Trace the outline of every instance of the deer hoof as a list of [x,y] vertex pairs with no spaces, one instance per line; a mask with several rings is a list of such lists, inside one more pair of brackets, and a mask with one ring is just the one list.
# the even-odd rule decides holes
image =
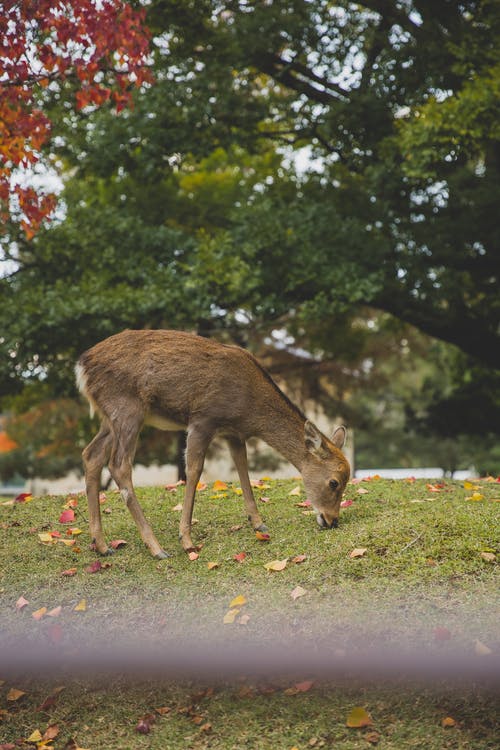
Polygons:
[[109,547],[102,553],[99,553],[103,556],[110,556],[115,554],[115,550],[113,548]]
[[154,554],[154,558],[157,559],[161,560],[162,559],[166,559],[170,557],[170,555],[166,552],[164,550],[160,550],[155,556]]

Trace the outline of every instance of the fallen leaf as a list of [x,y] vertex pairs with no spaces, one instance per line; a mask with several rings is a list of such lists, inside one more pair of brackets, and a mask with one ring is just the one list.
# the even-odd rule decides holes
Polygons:
[[243,562],[246,557],[246,553],[244,552],[243,552],[233,555],[233,559],[238,562],[241,563]]
[[174,511],[182,511],[183,506],[182,503],[180,503],[178,504],[171,509]]
[[370,491],[365,488],[361,488],[363,487],[357,489],[357,494],[368,494],[369,492]]
[[39,620],[43,618],[43,617],[47,612],[47,608],[45,607],[41,607],[41,608],[32,613],[32,617],[36,620]]
[[50,531],[50,536],[53,538],[60,538],[61,536],[61,532],[57,531]]
[[445,627],[440,626],[433,629],[434,640],[438,642],[443,642],[451,639],[452,635],[449,629]]
[[68,509],[63,511],[60,516],[59,519],[59,523],[64,524],[68,523],[72,523],[75,519],[75,515],[74,511],[70,508]]
[[485,561],[492,562],[496,561],[496,556],[494,553],[483,551],[482,553],[481,551],[481,556]]
[[14,503],[23,503],[28,502],[32,500],[32,493],[21,493],[14,498]]
[[155,709],[155,710],[160,716],[166,715],[171,712],[171,708],[167,706],[163,706],[165,707],[160,707]]
[[59,728],[57,724],[52,724],[54,725],[49,725],[49,726],[44,733],[42,738],[44,741],[53,740],[59,733]]
[[47,616],[52,617],[58,617],[60,614],[62,610],[62,606],[60,605],[47,612]]
[[92,574],[96,573],[102,570],[103,566],[101,562],[99,560],[95,560],[92,564],[85,568],[85,571]]
[[292,695],[296,695],[300,693],[306,692],[311,689],[314,683],[313,681],[304,681],[299,683],[295,683],[292,687],[288,688],[283,691],[285,695],[291,696]]
[[477,492],[472,492],[474,493],[470,496],[465,498],[467,501],[471,501],[476,502],[484,500],[485,496],[481,493]]
[[488,655],[492,653],[492,650],[478,639],[475,640],[474,650],[477,655],[483,656]]
[[306,499],[306,500],[299,503],[296,503],[296,507],[311,507],[311,503],[310,501]]
[[42,737],[41,732],[37,729],[32,732],[32,733],[26,740],[26,742],[31,743],[37,743],[41,741]]
[[230,624],[234,623],[235,620],[237,615],[239,614],[240,610],[240,609],[235,608],[237,609],[231,609],[224,615],[223,622],[225,624]]
[[251,619],[249,614],[244,614],[239,617],[238,622],[239,625],[247,625],[250,619]]
[[257,530],[255,533],[256,539],[260,541],[270,541],[270,535],[267,533],[262,532]]
[[74,608],[74,611],[82,612],[86,611],[87,607],[86,599],[82,599]]
[[18,700],[26,694],[25,692],[15,688],[12,688],[8,691],[7,696],[7,700],[13,702]]
[[212,724],[209,722],[207,722],[200,726],[200,732],[203,732],[208,733],[212,731]]
[[51,535],[50,533],[46,532],[42,533],[39,533],[38,536],[41,542],[45,544],[50,544],[55,543],[55,541]]
[[235,532],[243,528],[243,524],[238,524],[230,527],[230,532]]
[[136,732],[143,734],[148,734],[151,730],[151,725],[155,723],[156,717],[152,714],[148,714],[141,719],[138,723],[135,728]]
[[356,558],[364,556],[368,550],[366,549],[368,548],[356,548],[350,552],[349,555],[350,558]]
[[67,529],[66,534],[69,535],[76,536],[81,534],[82,532],[83,531],[78,528],[71,528],[71,527]]
[[75,575],[77,572],[77,568],[71,568],[61,572],[61,575],[64,576],[70,577]]
[[300,496],[302,491],[300,486],[298,485],[292,489],[288,494],[290,496]]
[[342,501],[340,505],[341,509],[342,508],[350,507],[353,503],[353,500],[349,499],[345,499],[347,500]]
[[308,557],[304,554],[294,556],[291,560],[291,562],[297,564],[303,563],[307,558]]
[[299,598],[307,594],[307,590],[302,587],[298,585],[293,590],[290,595],[291,597],[294,601]]
[[70,540],[62,539],[57,540],[68,547],[71,547],[75,545],[76,541],[75,539],[68,539]]
[[20,596],[18,600],[16,602],[15,606],[18,611],[22,609],[29,604],[29,602],[24,596]]
[[477,484],[475,484],[469,481],[465,480],[463,484],[464,489],[470,490],[477,489]]
[[201,491],[202,491],[206,490],[208,485],[206,483],[202,482],[198,482],[196,489],[196,490]]
[[188,557],[190,561],[194,561],[198,559],[199,557],[199,553],[195,551],[192,551],[188,553]]
[[270,498],[265,496],[262,496],[258,499],[260,499],[260,502],[267,503],[270,501]]
[[117,539],[110,541],[110,547],[114,549],[117,549],[127,544],[127,541],[122,539]]
[[228,489],[228,485],[224,482],[220,480],[216,480],[213,484],[213,490],[216,491],[222,490],[226,490]]
[[229,605],[230,608],[236,607],[240,607],[246,604],[247,603],[247,599],[243,595],[239,595],[233,599]]
[[442,727],[447,728],[453,727],[457,724],[456,720],[451,717],[447,716],[441,720],[441,723]]
[[[73,497],[69,497],[67,501],[64,505],[63,507],[67,509],[70,508],[76,508],[78,505],[78,501],[77,499]],[[101,500],[101,496],[105,493],[100,493],[99,498],[100,502]]]
[[241,496],[243,493],[243,491],[241,487],[235,487],[237,488],[233,488],[233,491],[236,495]]
[[370,716],[367,712],[363,707],[357,706],[352,709],[348,715],[346,721],[346,726],[350,728],[361,728],[367,726],[371,726],[373,722]]
[[217,562],[207,562],[207,566],[208,570],[212,570],[219,567],[219,563]]
[[265,568],[270,571],[274,571],[278,572],[284,570],[287,565],[288,559],[282,560],[277,560],[264,564]]
[[363,735],[363,739],[371,744],[375,745],[379,742],[381,737],[380,733],[376,731],[372,731],[367,733]]

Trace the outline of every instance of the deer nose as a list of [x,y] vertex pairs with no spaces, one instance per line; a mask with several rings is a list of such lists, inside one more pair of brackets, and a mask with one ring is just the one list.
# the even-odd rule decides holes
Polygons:
[[324,529],[328,528],[329,529],[338,528],[338,518],[334,518],[328,521],[323,513],[317,515],[317,521],[320,526]]

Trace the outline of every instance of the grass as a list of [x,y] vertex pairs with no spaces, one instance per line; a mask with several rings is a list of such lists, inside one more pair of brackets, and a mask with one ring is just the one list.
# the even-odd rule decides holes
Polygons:
[[[0,687],[0,742],[35,748],[36,743],[21,742],[38,729],[42,735],[49,725],[57,725],[58,733],[49,748],[81,747],[94,750],[210,748],[301,749],[312,747],[357,748],[496,748],[500,743],[495,695],[484,685],[435,678],[418,683],[414,674],[396,678],[375,675],[363,658],[386,652],[396,657],[406,649],[431,661],[461,655],[490,663],[500,651],[497,566],[498,542],[500,484],[483,480],[470,487],[451,481],[433,488],[421,482],[374,480],[348,485],[345,498],[354,502],[343,510],[339,530],[320,532],[308,507],[298,505],[306,497],[288,494],[300,481],[273,481],[255,490],[264,516],[272,539],[258,542],[244,518],[241,499],[232,485],[222,492],[209,487],[198,495],[193,538],[203,546],[198,559],[190,562],[176,539],[182,490],[139,489],[139,499],[170,559],[158,561],[151,559],[118,495],[110,492],[102,506],[106,538],[128,541],[110,558],[99,558],[106,567],[93,574],[86,570],[97,559],[89,544],[84,497],[79,497],[74,524],[82,533],[72,537],[58,520],[68,497],[42,497],[23,504],[0,505],[0,650],[10,663]],[[188,655],[201,644],[208,655],[252,644],[259,670],[235,678],[196,671]],[[281,650],[293,661],[300,651],[340,658],[349,669],[337,674],[267,673],[257,655]],[[181,679],[166,678],[160,671],[133,673],[126,661],[128,647],[136,652],[143,643],[146,664],[151,653],[185,655],[191,670]],[[123,670],[115,665],[92,676],[75,668],[74,654],[87,655],[95,660],[99,654],[124,657]],[[345,719],[353,706],[365,706],[374,723],[364,728],[347,728]],[[43,544],[38,535],[57,530],[75,545]],[[246,600],[232,623],[222,623],[234,597],[242,595]],[[150,713],[157,717],[146,736],[136,732],[137,722]],[[265,563],[287,559],[282,572],[267,572]],[[42,606],[49,611],[59,607],[55,616],[31,617]],[[6,699],[12,687],[26,693],[16,701]],[[58,667],[67,659],[66,671],[50,671],[51,658]],[[294,601],[290,593],[299,585],[305,593]],[[456,724],[445,729],[440,722],[450,716]],[[349,556],[355,548],[367,550],[360,558]],[[47,708],[38,710],[48,695],[55,695]],[[30,603],[16,611],[20,595]],[[61,572],[76,567],[75,576],[61,576]],[[241,564],[233,559],[241,551],[247,555]],[[38,660],[30,671],[27,654]],[[97,642],[101,652],[84,650]],[[291,562],[298,555],[306,556],[302,563]],[[74,609],[84,599],[85,611]],[[210,571],[206,562],[219,563]],[[16,657],[23,668],[15,671]]]

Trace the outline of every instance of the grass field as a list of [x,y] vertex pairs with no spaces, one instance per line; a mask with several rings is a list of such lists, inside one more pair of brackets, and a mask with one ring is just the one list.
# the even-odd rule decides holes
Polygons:
[[[101,505],[107,540],[125,540],[112,557],[98,558],[90,548],[84,497],[41,497],[24,503],[0,504],[0,656],[0,747],[174,750],[189,748],[287,750],[313,748],[447,748],[487,750],[500,747],[498,683],[481,681],[481,664],[490,667],[500,652],[498,557],[500,483],[493,481],[428,483],[374,479],[348,485],[339,529],[320,532],[299,481],[265,481],[254,490],[271,538],[259,541],[245,520],[237,485],[200,490],[195,511],[194,540],[203,546],[196,561],[183,553],[176,538],[183,488],[139,490],[138,496],[160,540],[172,557],[158,562],[148,554],[119,495],[109,492]],[[435,669],[428,679],[403,658],[408,652],[415,663],[449,665],[464,658],[474,666],[473,683],[467,673],[460,679]],[[392,662],[392,673],[374,673],[373,664],[383,654]],[[167,669],[169,656],[176,665],[187,663],[184,676]],[[75,518],[65,524],[58,522],[63,510],[73,510]],[[351,720],[347,717],[356,706],[366,712]],[[270,571],[264,565],[278,561],[282,570]],[[314,655],[310,669],[299,656]],[[328,669],[329,662],[343,665],[338,671]],[[393,669],[400,658],[405,670]]]

